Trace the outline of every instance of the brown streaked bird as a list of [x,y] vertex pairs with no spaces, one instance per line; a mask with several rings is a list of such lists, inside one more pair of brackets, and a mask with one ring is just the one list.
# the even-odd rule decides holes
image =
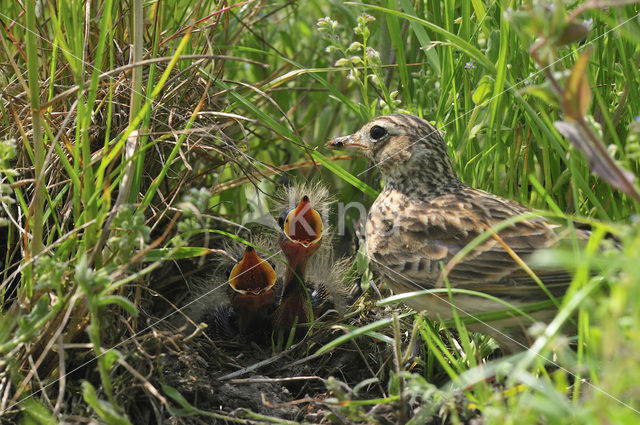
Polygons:
[[259,257],[254,248],[247,246],[242,258],[233,268],[229,276],[228,282],[233,291],[231,298],[231,303],[238,321],[239,333],[253,333],[256,329],[263,329],[272,311],[276,296],[274,288],[277,278],[276,273],[271,265],[265,260]]
[[[457,176],[450,161],[443,138],[437,129],[427,121],[414,116],[395,114],[375,118],[352,135],[335,138],[326,144],[328,148],[355,150],[369,157],[380,171],[384,180],[384,188],[370,208],[366,225],[366,242],[368,254],[378,272],[394,291],[401,293],[427,289],[444,288],[440,262],[446,264],[472,240],[493,226],[508,219],[531,211],[518,203],[466,185]],[[514,260],[513,252],[524,261],[537,250],[553,247],[569,235],[540,216],[515,222],[481,243],[447,273],[451,288],[472,290],[496,297],[518,307],[550,298]],[[520,316],[493,322],[470,325],[470,329],[494,336],[505,351],[523,350],[528,342],[525,330],[532,323]],[[446,293],[419,295],[405,301],[417,311],[425,310],[431,319],[447,319],[453,317],[453,308]],[[454,303],[460,315],[470,315],[506,309],[504,305],[479,296],[454,293]],[[563,295],[572,278],[565,270],[537,268],[533,270],[554,297]],[[549,320],[554,314],[553,309],[530,313],[537,320]],[[574,230],[579,239],[588,238],[588,231]]]
[[306,278],[307,265],[310,258],[320,247],[323,234],[323,224],[320,214],[312,206],[309,196],[305,194],[299,202],[297,206],[289,211],[284,211],[278,220],[281,228],[279,243],[281,248],[287,259],[288,266],[283,283],[281,299],[274,314],[275,328],[285,332],[289,331],[295,322],[302,323],[307,322],[310,318],[310,301]]

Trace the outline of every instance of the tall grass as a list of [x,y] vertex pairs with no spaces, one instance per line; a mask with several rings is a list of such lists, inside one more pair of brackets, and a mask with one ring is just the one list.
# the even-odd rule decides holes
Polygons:
[[[416,317],[414,332],[424,343],[417,357],[402,343],[389,318],[356,333],[392,343],[396,363],[388,372],[389,402],[414,406],[412,415],[398,407],[399,416],[418,424],[445,411],[454,423],[481,414],[487,423],[637,423],[640,335],[638,261],[640,238],[634,221],[640,204],[603,174],[617,166],[639,175],[640,101],[638,5],[616,2],[604,9],[594,3],[497,1],[382,1],[363,4],[313,1],[283,3],[191,1],[145,3],[114,0],[46,2],[0,1],[2,23],[0,123],[2,281],[0,291],[0,416],[26,423],[54,423],[74,413],[113,423],[127,423],[144,417],[126,395],[133,381],[166,413],[183,400],[170,389],[135,373],[137,343],[157,331],[153,309],[159,299],[176,300],[184,290],[158,278],[161,261],[201,255],[212,251],[190,247],[205,230],[228,230],[227,223],[246,224],[254,216],[252,207],[260,193],[273,194],[282,181],[279,169],[300,180],[322,179],[344,201],[372,202],[381,183],[364,159],[338,160],[320,148],[333,135],[349,133],[376,114],[405,111],[426,117],[443,132],[457,172],[466,183],[558,215],[565,214],[615,232],[623,248],[603,259],[594,245],[576,253],[557,253],[554,258],[576,271],[574,281],[560,311],[566,320],[577,313],[578,343],[575,351],[550,332],[540,339],[540,353],[487,362],[493,342],[477,336],[448,338],[437,325]],[[614,160],[608,163],[563,136],[553,124],[568,117],[585,124]],[[365,402],[344,405],[349,417],[370,421]],[[572,80],[571,72],[590,50],[584,70]],[[347,394],[340,385],[331,388],[336,396],[356,397],[357,391]],[[384,326],[395,340],[375,333]]]

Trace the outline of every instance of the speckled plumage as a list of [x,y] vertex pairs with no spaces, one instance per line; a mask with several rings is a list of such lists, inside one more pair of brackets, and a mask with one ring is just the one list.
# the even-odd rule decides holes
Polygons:
[[[444,140],[436,128],[423,119],[408,115],[388,115],[376,118],[351,135],[333,139],[326,145],[331,148],[345,148],[359,151],[373,161],[384,178],[384,189],[371,206],[366,225],[366,243],[369,256],[384,280],[398,293],[445,287],[440,264],[446,264],[472,240],[490,228],[507,219],[531,212],[519,203],[465,185],[457,176],[449,159]],[[525,261],[536,250],[552,247],[565,237],[560,229],[538,216],[512,223],[499,232],[497,237],[489,237],[454,266],[447,275],[452,288],[479,291],[518,306],[549,298],[535,282],[516,262],[504,245]],[[497,323],[476,325],[475,329],[493,335],[512,352],[525,341],[523,331],[530,323],[513,318]],[[430,317],[446,319],[452,317],[452,307],[445,292],[406,299],[408,304],[418,310],[425,310]],[[459,314],[475,314],[504,309],[504,305],[478,296],[458,294],[453,297]],[[564,270],[535,269],[535,273],[554,296],[563,294],[571,279]],[[553,315],[552,310],[533,314],[536,319],[544,320]],[[588,232],[578,231],[578,238],[588,237]]]

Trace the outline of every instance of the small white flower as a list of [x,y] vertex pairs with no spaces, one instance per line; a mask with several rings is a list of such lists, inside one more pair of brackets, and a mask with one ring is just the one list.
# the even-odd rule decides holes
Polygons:
[[358,42],[352,42],[347,49],[350,52],[356,52],[360,51],[363,47],[362,43]]
[[379,52],[374,49],[370,47],[367,47],[366,51],[366,55],[370,62],[377,63],[381,62],[380,61],[380,57]]
[[322,32],[332,32],[336,30],[338,25],[338,22],[333,20],[329,17],[323,17],[325,18],[320,18],[317,22],[317,26],[319,31]]

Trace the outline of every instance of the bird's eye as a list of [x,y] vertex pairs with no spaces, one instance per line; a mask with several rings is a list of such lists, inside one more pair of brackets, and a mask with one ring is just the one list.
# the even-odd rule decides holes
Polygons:
[[375,140],[379,140],[387,134],[387,131],[383,128],[379,126],[375,125],[377,126],[373,126],[370,130],[370,137]]
[[278,218],[278,223],[280,228],[283,229],[284,229],[285,222],[289,211],[283,211]]

